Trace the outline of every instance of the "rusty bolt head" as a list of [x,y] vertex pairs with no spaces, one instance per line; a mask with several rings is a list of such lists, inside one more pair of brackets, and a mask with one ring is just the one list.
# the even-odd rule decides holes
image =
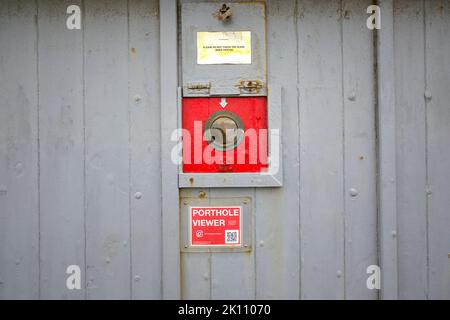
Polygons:
[[220,21],[224,22],[230,19],[232,15],[232,11],[229,6],[226,5],[228,4],[223,4],[220,9],[213,14],[213,16],[217,18]]

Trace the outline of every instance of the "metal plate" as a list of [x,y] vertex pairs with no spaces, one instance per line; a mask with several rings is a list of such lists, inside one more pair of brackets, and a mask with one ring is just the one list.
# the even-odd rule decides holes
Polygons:
[[[216,14],[223,3],[199,2],[193,3],[183,3],[181,7],[182,39],[183,96],[190,96],[227,95],[262,96],[266,95],[266,69],[265,2],[240,3],[236,2],[226,2],[232,12],[232,16],[225,21],[218,19]],[[242,60],[246,64],[199,64],[198,60],[197,37],[199,33],[205,35],[201,32],[228,32],[238,34],[250,32],[251,36],[251,63],[248,65],[248,55],[242,54]],[[257,90],[247,90],[242,87],[242,81],[258,82],[263,86]]]
[[[181,230],[180,245],[182,252],[247,252],[252,250],[252,207],[252,199],[249,197],[236,197],[220,198],[216,197],[212,198],[199,196],[200,197],[190,197],[182,198],[180,202],[180,226]],[[241,217],[241,246],[237,247],[217,246],[190,246],[190,207],[216,207],[238,206],[242,208]],[[205,194],[200,191],[200,195]]]
[[[180,188],[199,188],[222,187],[281,187],[283,184],[283,160],[281,152],[283,150],[281,138],[282,128],[282,110],[281,106],[282,100],[282,90],[280,86],[272,84],[269,88],[267,113],[269,134],[268,141],[269,139],[269,166],[267,172],[261,173],[256,172],[252,173],[191,173],[183,172],[183,164],[179,163],[179,171],[178,182]],[[181,114],[182,104],[182,99],[181,88],[179,88],[178,94],[179,114]],[[179,119],[179,126],[182,127],[181,119]]]

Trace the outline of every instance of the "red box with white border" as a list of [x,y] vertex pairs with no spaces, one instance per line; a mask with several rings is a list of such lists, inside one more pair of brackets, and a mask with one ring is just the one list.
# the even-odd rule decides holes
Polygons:
[[241,232],[242,220],[242,207],[238,206],[222,206],[220,207],[190,207],[189,211],[190,229],[190,242],[191,246],[241,246],[241,240],[242,236]]
[[[210,97],[192,98],[182,99],[183,154],[183,172],[188,173],[255,172],[266,172],[268,167],[268,142],[267,97]],[[235,148],[225,151],[215,149],[212,144],[205,140],[204,133],[215,114],[220,118],[220,112],[224,117],[228,117],[241,125],[245,135]],[[213,158],[222,160],[222,164],[217,161],[211,162]],[[199,125],[196,130],[196,121]]]

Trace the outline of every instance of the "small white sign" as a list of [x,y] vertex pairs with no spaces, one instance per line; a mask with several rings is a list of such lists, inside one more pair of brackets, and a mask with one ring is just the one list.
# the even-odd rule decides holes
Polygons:
[[236,32],[197,32],[197,63],[202,65],[215,64],[251,64],[251,31],[238,31]]

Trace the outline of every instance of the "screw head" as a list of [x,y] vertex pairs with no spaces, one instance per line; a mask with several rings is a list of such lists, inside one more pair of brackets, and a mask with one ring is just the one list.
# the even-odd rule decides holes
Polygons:
[[348,99],[351,101],[355,101],[356,99],[356,94],[355,92],[351,92],[348,96]]
[[355,197],[359,194],[357,189],[353,188],[352,187],[349,191],[349,193],[351,197]]

